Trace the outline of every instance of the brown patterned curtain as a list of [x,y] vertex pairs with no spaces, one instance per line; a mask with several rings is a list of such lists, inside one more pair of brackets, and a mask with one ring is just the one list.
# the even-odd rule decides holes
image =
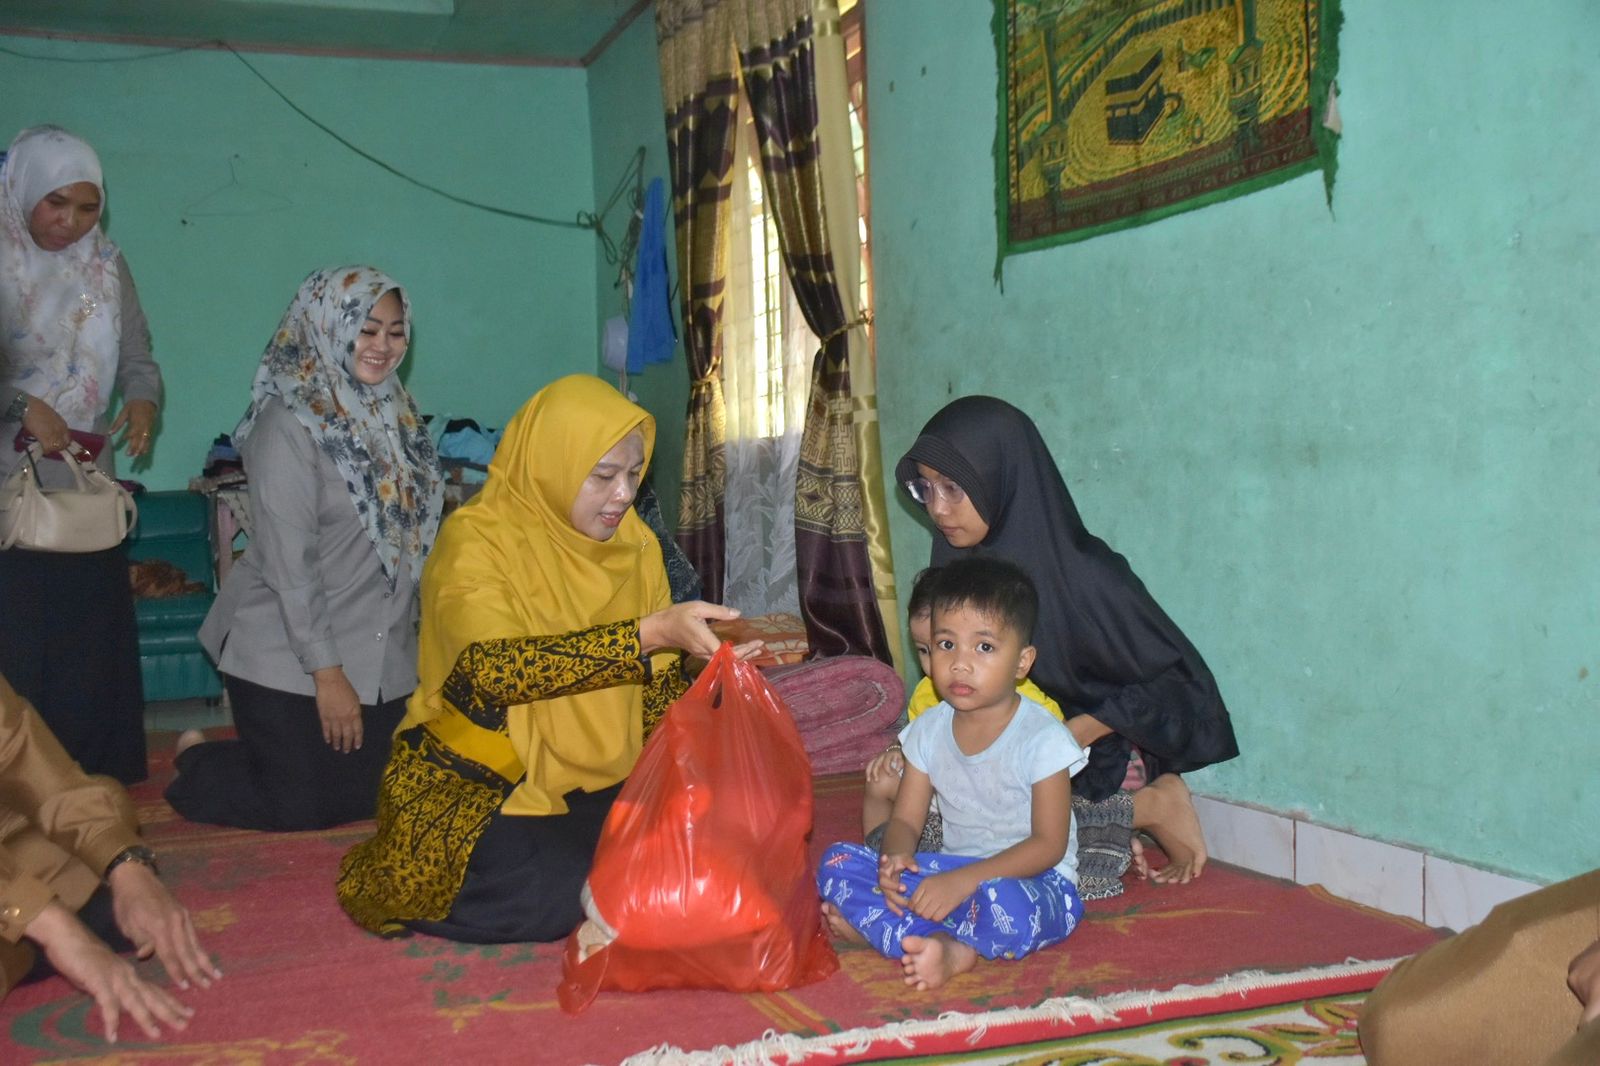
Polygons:
[[739,34],[739,63],[758,134],[766,199],[775,221],[786,272],[809,327],[823,341],[814,362],[796,489],[796,558],[801,606],[812,656],[869,655],[891,663],[893,659],[880,610],[867,543],[865,493],[855,427],[847,334],[860,323],[847,319],[830,248],[819,157],[818,116],[811,0],[744,0],[747,33]]
[[656,15],[664,94],[686,353],[691,381],[677,540],[701,576],[705,599],[721,603],[724,577],[724,463],[725,415],[721,390],[722,324],[727,272],[729,202],[735,170],[734,136],[739,96],[734,30],[738,4],[728,0],[658,0]]
[[724,575],[725,416],[720,384],[723,305],[726,296],[729,213],[741,76],[755,117],[766,198],[775,221],[787,274],[811,331],[824,340],[815,360],[797,480],[796,555],[801,608],[813,657],[862,654],[893,662],[868,548],[868,495],[864,489],[851,384],[848,333],[861,322],[846,315],[830,250],[820,173],[812,0],[658,0],[656,12],[673,188],[680,284],[691,385],[678,540],[701,575],[707,600],[721,601]]

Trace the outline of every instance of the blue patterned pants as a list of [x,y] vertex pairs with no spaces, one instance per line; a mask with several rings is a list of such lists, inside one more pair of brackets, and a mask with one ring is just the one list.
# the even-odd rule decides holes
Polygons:
[[[905,936],[943,933],[974,948],[983,958],[1019,958],[1066,939],[1081,920],[1083,908],[1075,886],[1055,869],[1024,879],[1003,878],[984,881],[970,899],[937,924],[908,911],[899,916],[888,908],[878,884],[878,852],[862,844],[840,842],[826,849],[817,874],[819,893],[884,956],[897,960],[904,954],[900,943]],[[902,877],[909,897],[924,877],[953,870],[977,862],[978,858],[935,853],[916,853],[920,873],[905,872]]]

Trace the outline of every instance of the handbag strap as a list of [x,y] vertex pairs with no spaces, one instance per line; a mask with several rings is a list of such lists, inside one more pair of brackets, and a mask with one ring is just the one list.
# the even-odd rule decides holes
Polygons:
[[57,453],[59,457],[70,469],[80,490],[86,491],[90,490],[90,474],[98,474],[103,480],[110,481],[109,477],[97,467],[90,464],[85,470],[85,465],[74,453],[70,445]]
[[[24,450],[22,463],[15,467],[5,486],[10,496],[9,506],[16,507],[23,496],[32,493],[42,493],[43,487],[35,461],[40,446],[34,441]],[[0,550],[10,550],[20,536],[20,524],[11,521],[4,536],[0,536]],[[32,476],[32,484],[28,483],[30,471]]]
[[28,445],[23,454],[27,468],[31,471],[35,485],[42,490],[43,483],[37,468],[36,460],[42,457],[42,451],[38,441],[33,441]]

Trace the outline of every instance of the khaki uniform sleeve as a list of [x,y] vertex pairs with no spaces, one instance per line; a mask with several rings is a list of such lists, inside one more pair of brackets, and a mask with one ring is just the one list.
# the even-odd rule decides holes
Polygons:
[[35,830],[86,865],[97,878],[117,853],[140,842],[130,804],[118,784],[108,778],[88,776],[67,754],[34,709],[0,677],[0,937],[15,943],[24,928],[55,895],[9,843],[20,833]]

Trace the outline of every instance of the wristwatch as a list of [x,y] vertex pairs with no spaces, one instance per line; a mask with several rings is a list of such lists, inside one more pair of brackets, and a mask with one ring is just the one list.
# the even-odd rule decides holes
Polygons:
[[155,873],[159,873],[155,854],[153,850],[147,846],[141,845],[133,845],[124,849],[111,859],[104,870],[104,878],[108,880],[112,872],[119,866],[126,862],[134,862],[147,866]]
[[5,420],[19,422],[24,418],[32,398],[28,393],[18,391],[8,406],[5,413]]

